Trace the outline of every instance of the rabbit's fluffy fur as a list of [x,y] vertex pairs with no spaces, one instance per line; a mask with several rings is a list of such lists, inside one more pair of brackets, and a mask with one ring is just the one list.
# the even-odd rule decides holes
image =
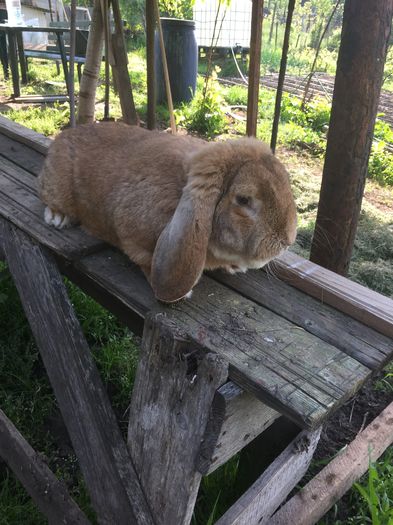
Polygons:
[[267,145],[255,139],[247,138],[216,143],[210,143],[188,136],[175,136],[117,123],[101,123],[81,126],[62,132],[52,144],[39,179],[39,189],[42,200],[47,204],[46,220],[62,227],[69,221],[79,222],[94,235],[118,247],[142,268],[149,280],[158,299],[169,302],[182,298],[192,289],[204,269],[224,268],[230,271],[236,271],[260,267],[279,254],[294,242],[296,234],[296,212],[288,175],[283,166],[272,154]]

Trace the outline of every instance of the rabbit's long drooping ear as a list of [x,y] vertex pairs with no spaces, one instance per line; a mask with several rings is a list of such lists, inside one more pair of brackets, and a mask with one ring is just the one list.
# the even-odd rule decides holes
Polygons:
[[175,212],[171,220],[162,232],[159,238],[153,255],[151,275],[151,284],[157,299],[166,302],[174,302],[184,297],[194,286],[202,274],[205,263],[208,243],[211,232],[215,206],[219,196],[219,192],[212,188],[208,195],[203,191],[193,191],[187,186],[184,190]]

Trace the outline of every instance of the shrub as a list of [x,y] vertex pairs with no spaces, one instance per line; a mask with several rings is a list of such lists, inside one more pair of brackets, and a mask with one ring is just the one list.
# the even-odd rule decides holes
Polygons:
[[208,84],[207,89],[198,89],[194,98],[189,105],[183,105],[180,109],[176,111],[176,115],[178,123],[184,123],[187,129],[205,136],[211,138],[224,132],[227,125],[227,121],[223,107],[224,101],[221,94],[221,89],[216,79],[218,74],[214,73]]

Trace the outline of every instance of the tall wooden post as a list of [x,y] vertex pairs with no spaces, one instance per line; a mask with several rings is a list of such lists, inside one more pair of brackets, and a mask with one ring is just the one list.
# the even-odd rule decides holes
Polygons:
[[289,0],[288,5],[288,9],[282,52],[276,95],[274,117],[272,129],[271,140],[270,146],[273,152],[275,152],[281,108],[281,104],[284,81],[286,72],[288,51],[291,26],[292,22],[292,18],[296,0]]
[[87,45],[85,65],[80,83],[78,111],[78,124],[92,123],[94,121],[95,109],[95,97],[97,85],[102,58],[103,36],[103,23],[100,0],[95,0]]
[[258,101],[260,77],[261,45],[262,37],[263,5],[263,0],[253,0],[252,13],[250,49],[249,83],[248,90],[247,117],[247,122],[246,131],[248,136],[256,136],[258,109]]
[[154,129],[156,126],[156,111],[155,68],[154,59],[155,61],[154,44],[155,18],[154,0],[146,0],[146,51],[147,73],[147,125],[148,129]]
[[393,9],[393,0],[346,0],[344,10],[342,37],[339,53],[325,163],[316,226],[311,251],[311,260],[342,275],[347,274],[355,237],[367,172],[367,168],[382,81],[384,65],[391,28]]

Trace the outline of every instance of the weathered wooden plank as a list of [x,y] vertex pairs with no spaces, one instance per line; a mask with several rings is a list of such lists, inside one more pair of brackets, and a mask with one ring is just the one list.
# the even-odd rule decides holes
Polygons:
[[20,143],[24,144],[45,155],[50,145],[51,140],[40,134],[5,117],[0,114],[0,133],[9,137]]
[[380,369],[393,355],[393,344],[391,339],[328,305],[318,301],[295,288],[261,271],[249,271],[245,274],[232,275],[222,272],[216,272],[212,274],[213,278],[237,291],[246,297],[293,322],[307,331],[340,349],[368,367],[374,369]]
[[333,272],[304,259],[291,252],[286,252],[282,256],[276,259],[275,264],[276,272],[280,278],[324,303],[328,304],[393,339],[393,300]]
[[[150,310],[164,311],[178,321],[180,325],[194,340],[207,345],[209,350],[221,353],[231,364],[231,377],[246,390],[252,392],[263,401],[292,418],[302,426],[315,426],[358,388],[371,371],[367,367],[293,324],[259,305],[242,297],[205,277],[198,286],[191,301],[185,301],[172,307],[157,305],[148,284],[127,263],[121,268],[108,258],[85,258],[76,268],[79,273],[88,273],[88,278],[110,292],[118,304],[123,304],[143,317]],[[6,215],[11,220],[26,215],[22,208],[18,209],[13,200],[13,205]],[[19,224],[46,245],[50,243],[46,238],[28,230],[30,224]],[[64,248],[53,243],[49,246],[58,253],[64,256]],[[13,196],[19,198],[23,192],[19,189]],[[123,258],[115,254],[117,262]]]
[[116,253],[116,260],[107,254],[105,258],[98,256],[85,257],[77,262],[77,268],[109,290],[120,301],[142,314],[151,309],[163,312],[196,342],[210,351],[218,353],[230,362],[230,377],[239,386],[252,393],[265,403],[291,418],[302,426],[311,427],[318,426],[325,417],[353,394],[370,374],[371,370],[337,349],[266,309],[248,300],[207,277],[203,278],[194,290],[192,300],[184,301],[172,306],[159,305],[155,300],[149,286],[135,276],[128,263],[119,266],[122,255]]
[[197,466],[198,470],[204,475],[209,474],[227,461],[265,430],[281,415],[263,403],[254,396],[244,391],[232,382],[228,382],[217,390],[212,405],[208,426],[200,450]]
[[145,325],[141,355],[131,401],[128,444],[134,464],[153,512],[157,525],[188,525],[191,519],[201,477],[196,468],[196,462],[200,446],[208,421],[209,412],[216,389],[226,381],[228,370],[228,364],[219,356],[202,350],[184,340],[184,334],[178,331],[175,323],[169,321],[161,313],[147,318]]
[[[266,470],[261,476],[239,500],[217,521],[215,525],[264,525],[271,524],[271,516],[303,476],[307,470],[318,442],[321,430],[320,428],[312,432],[302,432]],[[291,525],[295,516],[298,523],[304,525],[302,521],[298,520],[298,514],[292,514]]]
[[40,173],[44,159],[44,155],[25,145],[0,133],[0,159],[6,158],[12,162],[17,166],[19,166],[28,171],[36,176]]
[[47,247],[69,259],[74,258],[101,250],[106,244],[102,241],[93,237],[78,227],[68,229],[60,231],[44,223],[44,205],[39,198],[36,191],[36,178],[28,172],[14,166],[10,161],[0,158],[0,214]]
[[38,453],[33,449],[3,412],[0,409],[0,455],[16,475],[42,512],[48,519],[50,524],[89,525],[89,521],[69,494],[64,483],[58,480]]
[[107,524],[134,524],[149,525],[153,524],[149,508],[141,489],[116,420],[89,349],[67,295],[63,281],[53,259],[45,249],[33,243],[27,236],[1,218],[0,223],[2,241],[8,265],[18,290],[28,320],[38,346],[76,453],[100,523]]
[[357,436],[354,440],[321,471],[298,493],[270,518],[269,525],[292,525],[295,516],[298,523],[305,525],[312,525],[320,519],[368,469],[370,461],[376,461],[380,456],[393,442],[393,402],[361,432]]

